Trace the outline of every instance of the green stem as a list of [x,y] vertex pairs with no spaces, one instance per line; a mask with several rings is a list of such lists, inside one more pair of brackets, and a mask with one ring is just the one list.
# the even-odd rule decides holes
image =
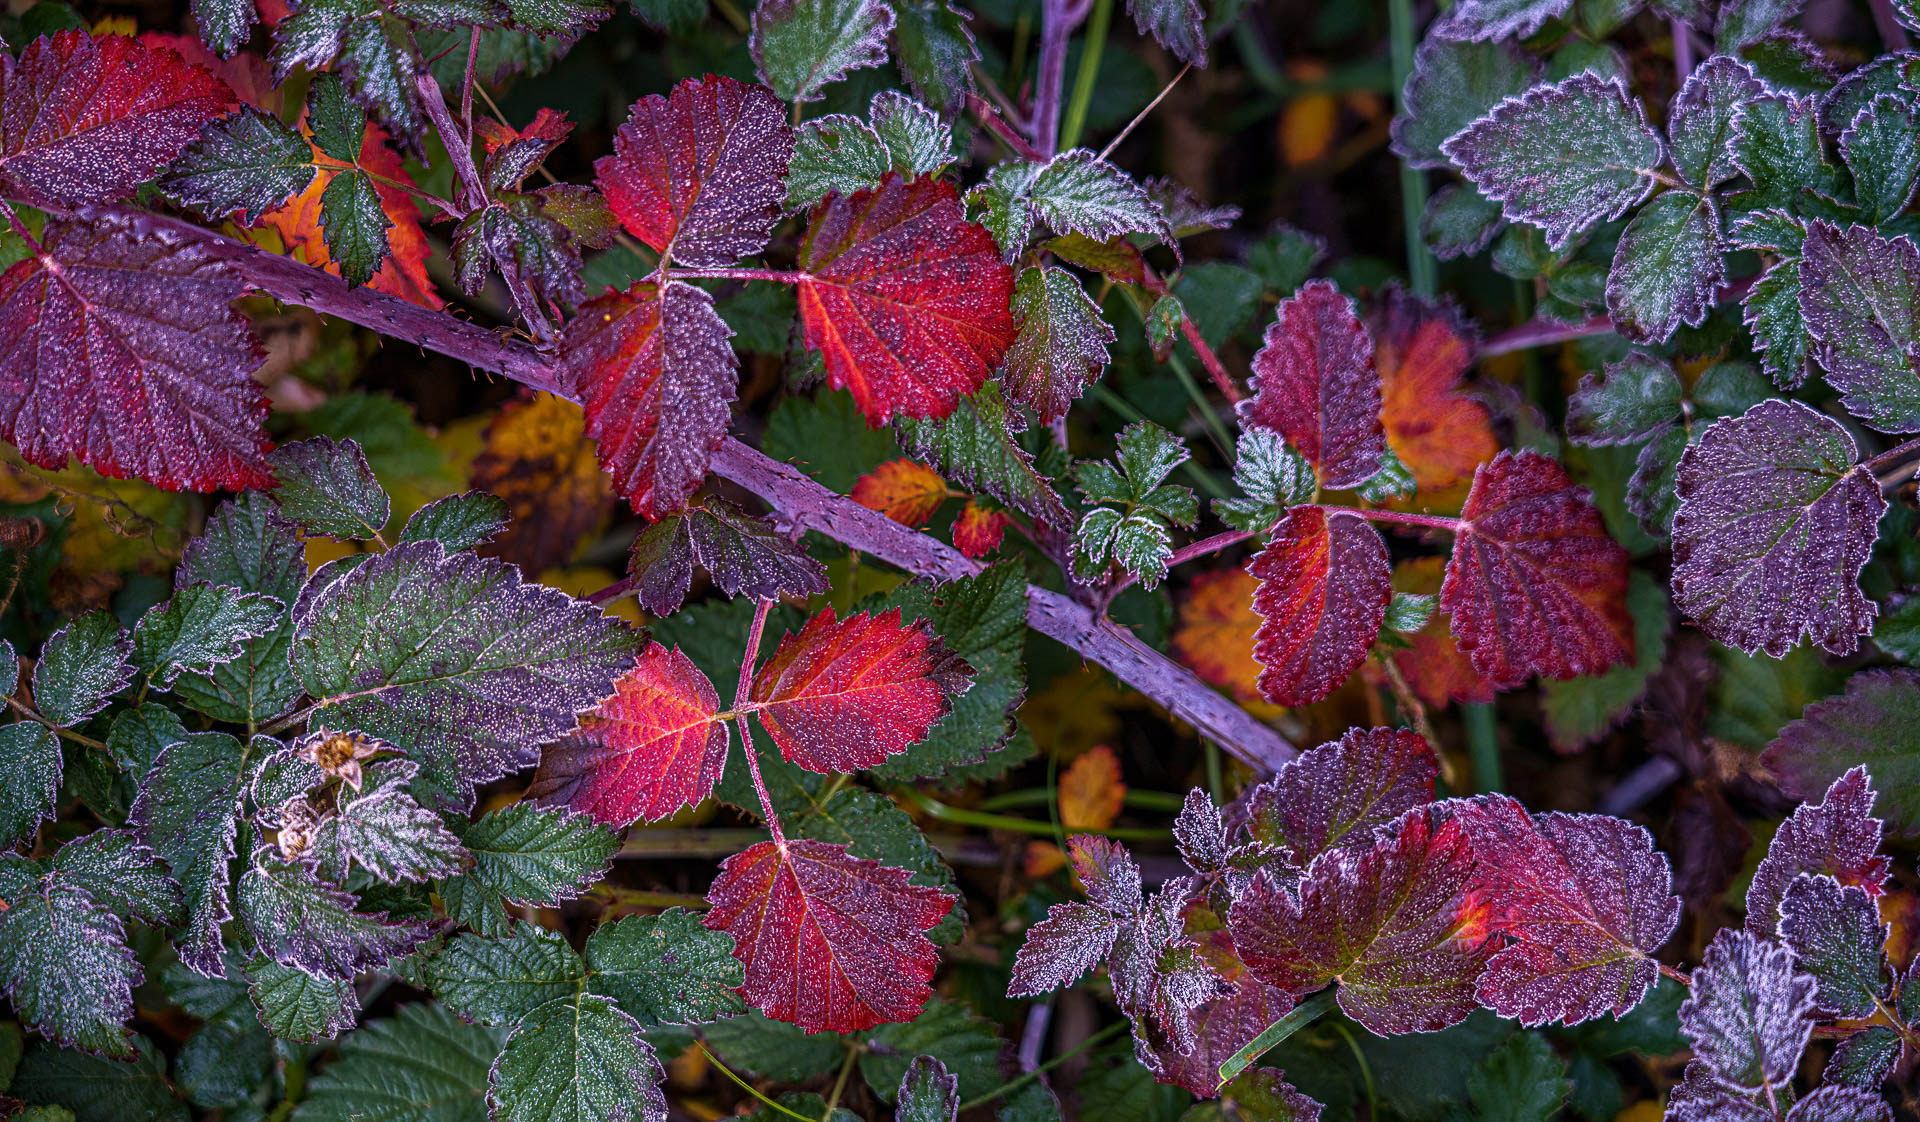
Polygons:
[[[1020,807],[1047,806],[1054,796],[1042,788],[1026,788],[1007,792],[982,800],[978,809],[985,811],[998,811]],[[1184,807],[1184,798],[1167,792],[1129,789],[1124,793],[1124,802],[1128,806],[1144,810],[1177,813]]]
[[856,1058],[865,1048],[860,1046],[850,1044],[846,1049],[847,1054],[843,1062],[819,1122],[829,1122],[841,1099]]
[[1096,0],[1083,43],[1083,53],[1075,79],[1071,100],[1067,108],[1061,130],[1059,148],[1066,151],[1077,146],[1096,84],[1097,75],[1113,11],[1113,0]]
[[[1143,413],[1101,383],[1096,382],[1090,388],[1090,395],[1101,405],[1120,415],[1127,422],[1149,420]],[[1178,470],[1199,489],[1214,498],[1223,499],[1232,497],[1231,492],[1208,472],[1189,458],[1181,464]]]
[[957,1113],[962,1113],[998,1099],[1036,1080],[1042,1075],[1077,1055],[1117,1035],[1127,1028],[1127,1022],[1119,1021],[1109,1025],[1094,1033],[1078,1045],[995,1089],[960,1104]]
[[1178,354],[1169,354],[1169,363],[1181,384],[1207,424],[1218,449],[1223,458],[1230,461],[1233,457],[1236,445],[1219,414],[1205,396],[1197,382]]
[[[1426,174],[1402,161],[1400,168],[1400,176],[1408,271],[1410,289],[1417,296],[1430,299],[1436,291],[1436,264],[1422,237],[1420,228],[1427,201]],[[1405,84],[1414,67],[1414,20],[1412,0],[1388,0],[1391,50],[1395,93],[1402,115],[1408,111],[1404,103]]]
[[729,1079],[764,1105],[799,1122],[819,1122],[821,1121],[798,1113],[773,1100],[747,1082],[724,1064],[706,1045],[704,1041],[698,1041],[699,1046],[711,1063]]
[[1342,1023],[1335,1021],[1332,1026],[1343,1037],[1354,1057],[1361,1074],[1367,1095],[1369,1119],[1378,1116],[1375,1086],[1369,1065],[1364,1054],[1353,1035]]
[[1213,740],[1203,740],[1208,793],[1216,804],[1224,803],[1224,781],[1221,750]]
[[[1056,834],[1055,826],[1047,822],[954,807],[938,802],[912,788],[893,788],[892,794],[910,803],[933,818],[958,824],[1003,829],[1043,836]],[[1171,836],[1171,830],[1157,828],[1109,828],[1105,829],[1075,829],[1075,833],[1085,833],[1125,840],[1152,841],[1162,840]]]
[[1500,791],[1504,785],[1502,764],[1496,737],[1494,707],[1492,703],[1466,703],[1461,705],[1461,714],[1473,768],[1476,787],[1482,793]]

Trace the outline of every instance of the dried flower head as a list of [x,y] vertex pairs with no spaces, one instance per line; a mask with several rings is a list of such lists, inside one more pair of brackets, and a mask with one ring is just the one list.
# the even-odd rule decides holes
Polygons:
[[276,843],[282,858],[294,860],[302,856],[311,846],[315,832],[323,815],[303,797],[297,796],[284,803],[278,810],[279,825],[276,836]]
[[361,790],[363,776],[360,762],[389,747],[383,742],[353,731],[335,731],[322,729],[303,739],[297,747],[300,756],[318,767],[327,775],[339,778],[357,792]]

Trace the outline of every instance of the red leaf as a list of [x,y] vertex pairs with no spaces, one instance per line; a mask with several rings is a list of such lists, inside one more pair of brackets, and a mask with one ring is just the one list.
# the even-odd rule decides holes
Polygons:
[[847,772],[875,765],[924,739],[931,726],[951,710],[950,694],[964,691],[973,671],[920,620],[903,625],[897,608],[874,617],[862,612],[839,621],[830,607],[812,618],[798,634],[789,633],[758,672],[751,691],[759,717],[787,760],[818,773]]
[[[1457,701],[1492,702],[1496,691],[1459,648],[1442,613],[1436,613],[1423,630],[1404,638],[1408,648],[1393,651],[1391,656],[1415,694],[1428,705],[1442,707]],[[1447,557],[1429,556],[1401,562],[1394,568],[1394,585],[1398,591],[1419,594],[1438,594],[1442,583]]]
[[745,967],[744,998],[771,1018],[796,1024],[807,1031],[851,1032],[915,1018],[926,1002],[939,954],[923,933],[940,922],[952,907],[952,898],[936,889],[911,885],[907,871],[848,856],[846,846],[805,840],[763,842],[725,860],[709,892],[705,926],[731,934],[735,940],[734,955]]
[[1389,446],[1410,471],[1423,497],[1470,479],[1478,465],[1491,460],[1499,450],[1485,406],[1456,389],[1473,360],[1474,332],[1449,305],[1428,303],[1393,286],[1370,319],[1375,343],[1375,364],[1381,379],[1381,416]]
[[1854,767],[1832,783],[1818,805],[1802,805],[1778,828],[1750,884],[1746,899],[1746,929],[1757,937],[1772,938],[1779,932],[1780,904],[1794,878],[1804,873],[1830,876],[1842,884],[1859,886],[1875,897],[1882,894],[1892,863],[1879,852],[1884,824],[1872,812],[1877,797],[1864,767]]
[[1313,861],[1303,875],[1297,895],[1268,875],[1259,876],[1232,907],[1229,927],[1245,963],[1264,981],[1298,995],[1339,980],[1338,1001],[1346,1013],[1381,1035],[1439,1030],[1463,1019],[1476,1008],[1475,987],[1490,950],[1477,936],[1481,918],[1469,890],[1474,874],[1474,851],[1458,817],[1436,824],[1434,811],[1418,807],[1382,829],[1367,848],[1328,851]]
[[1292,995],[1255,977],[1236,954],[1228,931],[1216,927],[1196,935],[1202,957],[1231,988],[1224,996],[1216,997],[1188,1015],[1189,1027],[1197,1045],[1185,1055],[1157,1040],[1153,1051],[1143,1055],[1137,1047],[1136,1052],[1160,1082],[1178,1085],[1199,1096],[1212,1097],[1220,1093],[1220,1066],[1296,1005]]
[[850,390],[871,425],[877,427],[893,417],[945,417],[961,396],[974,392],[996,368],[1016,335],[1010,309],[1014,280],[986,230],[967,222],[953,185],[925,177],[908,182],[891,173],[874,189],[827,197],[814,211],[799,256],[799,266],[807,275],[798,284],[798,303],[806,345],[823,356],[830,385]]
[[17,61],[0,54],[0,180],[10,192],[67,206],[110,202],[126,196],[198,138],[203,125],[230,112],[236,101],[226,85],[203,68],[191,65],[170,49],[119,36],[94,37],[71,29],[26,45]]
[[1552,813],[1531,817],[1517,801],[1499,794],[1462,806],[1458,816],[1471,836],[1479,865],[1474,892],[1491,906],[1490,925],[1511,942],[1495,954],[1479,987],[1479,998],[1497,1012],[1531,1027],[1552,1021],[1573,1025],[1611,1011],[1616,1018],[1637,1005],[1660,972],[1652,956],[1679,923],[1680,901],[1672,892],[1671,869],[1645,829],[1611,816]]
[[780,103],[767,88],[709,74],[704,79],[681,81],[668,96],[653,95],[640,99],[616,134],[614,154],[595,162],[595,177],[612,210],[630,233],[681,264],[701,268],[727,266],[762,249],[786,198],[783,180],[795,143]]
[[1597,673],[1633,658],[1633,623],[1626,609],[1628,554],[1608,536],[1601,516],[1585,490],[1574,485],[1560,464],[1529,450],[1502,453],[1476,473],[1441,592],[1441,607],[1447,612],[1460,647],[1497,689],[1517,684],[1536,674],[1563,680]]
[[850,494],[855,502],[871,510],[877,511],[906,526],[917,527],[926,523],[947,497],[948,488],[945,480],[931,468],[914,460],[902,458],[882,463],[871,472],[860,476]]
[[1367,842],[1373,830],[1413,808],[1433,802],[1438,763],[1425,738],[1407,729],[1349,729],[1339,741],[1323,744],[1286,763],[1273,777],[1247,793],[1248,828],[1255,841],[1285,848],[1293,864],[1304,866],[1324,851]]
[[1314,280],[1281,304],[1253,361],[1255,395],[1244,407],[1244,424],[1277,431],[1318,469],[1323,485],[1332,488],[1351,488],[1374,476],[1383,464],[1387,444],[1381,420],[1381,383],[1374,367],[1373,345],[1351,302],[1330,281]]
[[1255,638],[1254,657],[1264,668],[1259,680],[1260,691],[1273,703],[1290,706],[1319,701],[1339,686],[1364,660],[1379,631],[1392,595],[1388,554],[1382,537],[1358,514],[1305,505],[1291,509],[1275,528],[1271,541],[1247,570],[1262,582],[1254,595],[1254,610],[1263,619]]
[[249,375],[262,358],[243,318],[229,306],[247,287],[230,267],[172,233],[145,229],[139,220],[99,216],[84,224],[49,221],[41,239],[44,253],[16,262],[0,279],[0,432],[36,465],[60,469],[71,455],[109,477],[136,477],[166,489],[237,490],[274,485],[262,455],[271,446],[261,426],[269,409],[264,393]]
[[704,800],[712,791],[724,767],[728,743],[727,723],[714,720],[721,704],[712,684],[677,647],[671,651],[657,642],[644,652],[635,666],[614,682],[614,694],[600,703],[567,738],[546,748],[527,795],[550,805],[563,805],[614,828],[623,828],[640,820],[657,821]]
[[979,560],[1000,548],[1007,527],[1012,524],[1011,518],[1004,512],[981,504],[978,499],[970,499],[953,522],[952,534],[955,547],[970,559]]
[[559,362],[584,407],[588,435],[597,439],[599,461],[638,513],[652,521],[683,506],[705,478],[713,451],[724,442],[738,383],[737,358],[727,341],[731,333],[714,309],[710,294],[684,282],[670,280],[663,291],[648,282],[590,301],[569,324],[561,340]]

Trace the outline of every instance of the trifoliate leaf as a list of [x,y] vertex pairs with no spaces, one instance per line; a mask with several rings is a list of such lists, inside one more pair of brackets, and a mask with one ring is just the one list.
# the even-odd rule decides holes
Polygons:
[[561,933],[518,921],[503,938],[489,938],[469,933],[458,934],[427,967],[434,993],[465,1021],[492,1026],[513,1026],[548,1002],[573,997],[587,977],[585,966]]
[[127,819],[142,839],[164,861],[183,891],[187,912],[186,933],[176,941],[181,962],[204,976],[223,976],[221,923],[233,917],[228,901],[235,844],[245,785],[247,755],[234,737],[218,732],[188,734],[164,748],[145,776]]
[[681,908],[670,908],[656,915],[627,916],[599,926],[589,938],[584,949],[590,989],[617,1002],[621,1008],[644,1026],[704,1024],[737,1014],[745,1008],[737,992],[745,977],[727,935],[706,929],[697,916]]
[[1260,693],[1276,705],[1300,706],[1326,697],[1362,663],[1379,632],[1391,595],[1389,558],[1382,536],[1358,513],[1302,505],[1287,512],[1274,529],[1270,542],[1247,568],[1261,582],[1254,596],[1254,611],[1263,618],[1255,640],[1254,656],[1263,668],[1259,681]]
[[1145,588],[1154,588],[1164,576],[1172,551],[1168,523],[1190,527],[1198,516],[1198,504],[1188,487],[1163,483],[1169,474],[1191,456],[1183,442],[1155,424],[1143,421],[1126,427],[1117,438],[1118,450],[1114,462],[1086,461],[1075,465],[1075,477],[1081,491],[1091,503],[1111,503],[1117,506],[1093,506],[1084,513],[1075,535],[1075,567],[1083,579],[1092,580],[1103,571],[1110,559],[1138,577]]
[[581,993],[545,1004],[531,1013],[509,1037],[490,1073],[487,1100],[495,1118],[537,1118],[554,1122],[599,1122],[606,1119],[630,1119],[634,1122],[664,1122],[668,1107],[659,1086],[666,1076],[649,1044],[641,1036],[640,1025],[607,998]]
[[1073,274],[1062,268],[1030,267],[1022,272],[1014,290],[1013,307],[1018,333],[999,375],[1010,398],[1034,409],[1046,423],[1062,416],[1083,391],[1098,378],[1109,361],[1108,349],[1117,335]]
[[384,966],[389,959],[407,954],[432,935],[428,925],[409,920],[392,920],[384,913],[361,913],[353,896],[319,880],[310,865],[284,863],[274,858],[258,857],[241,877],[235,891],[240,921],[263,955],[282,965],[325,977],[344,979],[360,972]]
[[134,670],[128,661],[133,643],[117,620],[107,611],[95,611],[74,619],[45,642],[33,671],[33,697],[41,714],[54,724],[66,727],[77,725],[104,707],[108,700],[131,682]]
[[1325,486],[1336,488],[1353,487],[1378,473],[1387,447],[1380,417],[1380,379],[1373,366],[1373,343],[1352,304],[1331,282],[1316,280],[1282,303],[1253,361],[1255,396],[1241,408],[1244,427],[1275,430],[1316,468]]
[[245,223],[281,206],[306,189],[315,175],[313,149],[297,132],[276,118],[251,106],[242,106],[238,114],[207,125],[200,137],[182,153],[159,182],[163,195],[213,221],[233,217]]
[[154,688],[166,690],[183,671],[206,671],[218,664],[225,664],[244,652],[246,641],[264,636],[278,628],[284,616],[284,605],[269,596],[241,592],[221,585],[199,584],[178,589],[171,599],[150,609],[135,627],[132,638],[131,663],[147,673]]
[[[1507,99],[1519,96],[1534,84],[1542,72],[1539,61],[1510,40],[1477,42],[1431,37],[1419,47],[1401,98],[1401,109],[1392,122],[1393,151],[1417,168],[1443,168],[1451,165],[1441,151],[1442,143]],[[1298,282],[1275,289],[1290,293]]]
[[1713,308],[1717,292],[1726,279],[1718,209],[1711,197],[1700,197],[1681,190],[1666,191],[1634,215],[1619,241],[1605,291],[1606,307],[1621,335],[1638,342],[1663,342],[1682,326],[1699,326]]
[[1893,432],[1920,431],[1920,315],[1920,252],[1908,237],[1882,238],[1871,227],[1856,225],[1842,229],[1827,221],[1809,223],[1799,266],[1801,311],[1813,343],[1812,352],[1849,411],[1877,430]]
[[998,382],[989,382],[959,402],[953,412],[941,420],[902,419],[895,425],[902,447],[916,458],[928,462],[944,476],[963,487],[986,493],[1028,516],[1060,529],[1071,525],[1071,518],[1049,480],[1034,466],[1034,455],[1020,444],[1010,423],[1019,416],[1009,405]]
[[408,1118],[429,1118],[451,1122],[481,1122],[488,1117],[486,1099],[489,1072],[501,1050],[503,1031],[462,1023],[451,1011],[435,1003],[420,1002],[400,1006],[394,1016],[373,1021],[342,1039],[339,1056],[316,1076],[294,1115],[296,1122],[396,1122]]
[[1643,108],[1619,79],[1608,80],[1584,71],[1560,83],[1535,87],[1522,96],[1505,102],[1443,143],[1442,151],[1486,197],[1501,204],[1508,219],[1533,224],[1546,232],[1548,245],[1558,251],[1595,223],[1616,218],[1647,196],[1655,184],[1653,173],[1664,160],[1660,139],[1647,125]]
[[1279,433],[1268,429],[1248,428],[1238,437],[1233,478],[1245,497],[1213,501],[1215,514],[1238,530],[1258,533],[1270,528],[1288,508],[1310,501],[1318,484],[1312,464],[1289,445]]
[[260,1023],[278,1038],[298,1043],[313,1043],[336,1036],[353,1026],[361,1005],[352,980],[323,978],[258,957],[245,964],[246,983]]
[[403,787],[412,774],[410,767],[388,780],[354,797],[340,791],[340,806],[314,829],[310,852],[323,876],[344,884],[350,868],[357,867],[382,883],[417,882],[450,876],[466,868],[471,860],[457,838],[448,831],[438,815],[420,806]]
[[1920,834],[1920,789],[1915,786],[1916,768],[1920,766],[1920,742],[1906,716],[1920,700],[1920,672],[1909,670],[1867,670],[1848,678],[1845,694],[1808,705],[1798,719],[1782,728],[1761,759],[1789,796],[1812,801],[1853,767],[1864,765],[1886,794],[1881,810],[1891,827],[1906,835]]
[[630,666],[640,647],[637,637],[590,605],[543,586],[525,583],[515,567],[469,554],[447,555],[435,541],[401,544],[339,578],[297,609],[291,664],[304,689],[315,698],[330,699],[326,720],[407,746],[423,771],[413,790],[432,806],[459,809],[470,804],[474,786],[533,763],[539,744],[561,737],[599,699],[611,693],[614,678]]
[[1886,503],[1872,475],[1856,465],[1854,441],[1840,424],[1799,403],[1775,400],[1759,403],[1739,418],[1720,419],[1681,458],[1676,487],[1680,502],[1673,523],[1675,565],[1672,588],[1678,605],[1718,640],[1751,653],[1762,649],[1778,659],[1805,637],[1832,654],[1850,653],[1871,627],[1877,608],[1858,591],[1857,576],[1869,556]]

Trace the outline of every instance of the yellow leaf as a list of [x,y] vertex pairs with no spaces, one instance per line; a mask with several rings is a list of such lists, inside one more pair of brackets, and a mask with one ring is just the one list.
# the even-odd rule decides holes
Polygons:
[[879,465],[874,471],[860,477],[852,490],[851,499],[863,506],[881,513],[906,526],[917,527],[926,523],[946,498],[948,489],[945,479],[924,464],[908,459],[897,459]]
[[1260,620],[1252,608],[1252,598],[1259,581],[1239,567],[1227,567],[1196,576],[1180,601],[1172,645],[1175,656],[1209,684],[1227,690],[1238,701],[1276,713],[1280,710],[1265,702],[1256,688],[1261,668],[1251,654]]
[[1062,825],[1069,830],[1102,830],[1111,826],[1123,804],[1126,788],[1122,781],[1119,762],[1109,747],[1100,745],[1075,759],[1059,779],[1059,808]]
[[509,403],[486,429],[484,450],[474,459],[469,476],[471,486],[500,496],[507,504],[514,520],[507,531],[481,551],[515,563],[528,572],[538,572],[566,564],[582,540],[594,534],[612,509],[614,497],[610,479],[598,468],[592,443],[585,439],[583,414],[579,405],[547,393]]

